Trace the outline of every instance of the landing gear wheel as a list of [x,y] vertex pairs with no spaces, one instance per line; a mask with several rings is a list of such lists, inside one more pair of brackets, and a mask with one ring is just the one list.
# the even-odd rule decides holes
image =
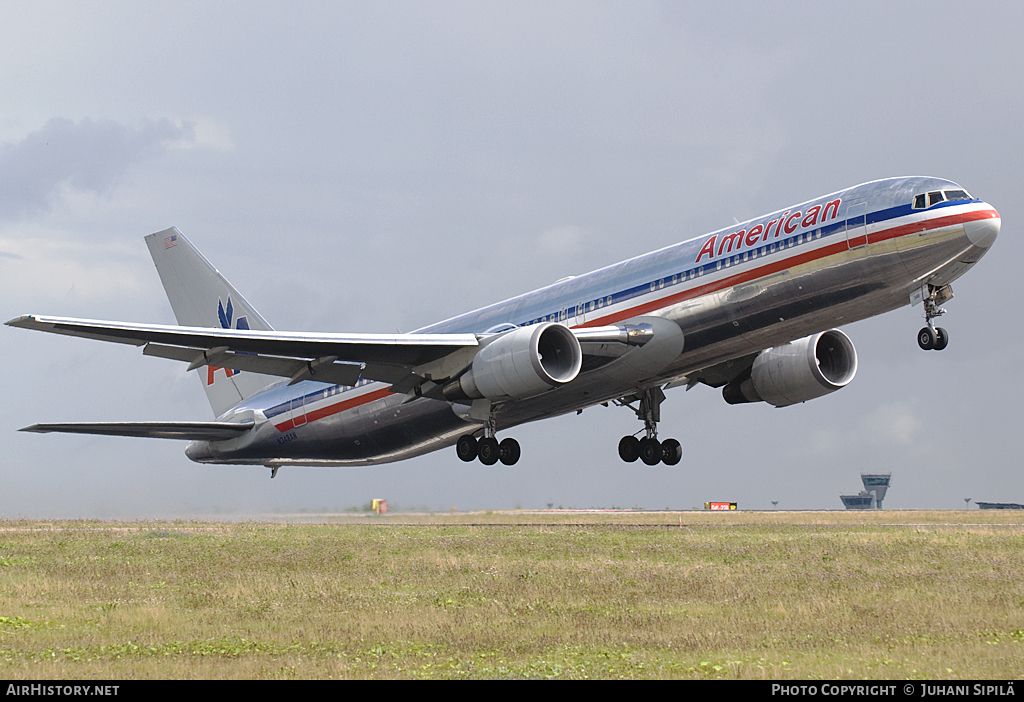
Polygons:
[[477,449],[480,462],[485,465],[493,465],[499,460],[500,452],[498,441],[493,436],[479,440]]
[[620,458],[624,461],[630,463],[634,462],[640,457],[640,441],[634,436],[623,436],[618,445],[618,453]]
[[949,338],[947,332],[942,328],[936,328],[935,330],[937,339],[934,348],[936,350],[943,350],[948,344]]
[[512,438],[506,438],[499,443],[499,459],[505,465],[513,465],[519,460],[521,453],[520,447],[517,441]]
[[[619,457],[626,462],[635,462],[638,458],[648,465],[653,466],[663,462],[667,465],[676,465],[682,459],[682,448],[679,442],[673,439],[668,439],[662,444],[657,438],[657,426],[660,419],[660,405],[666,399],[662,387],[654,386],[642,389],[637,393],[614,401],[617,405],[629,407],[644,424],[645,438],[637,439],[635,435],[623,437],[619,442],[618,447]],[[639,409],[629,403],[639,399]]]
[[667,465],[675,465],[679,463],[682,457],[682,447],[679,441],[670,438],[661,443],[662,453],[662,462]]
[[662,459],[663,452],[660,442],[654,438],[645,438],[639,442],[640,453],[640,457],[643,462],[648,465],[657,465]]
[[477,458],[478,448],[478,442],[473,436],[468,434],[460,437],[457,442],[456,448],[458,457],[465,462],[471,462]]
[[937,340],[938,338],[935,330],[930,327],[924,327],[919,331],[917,339],[921,349],[926,350],[931,350],[936,348]]

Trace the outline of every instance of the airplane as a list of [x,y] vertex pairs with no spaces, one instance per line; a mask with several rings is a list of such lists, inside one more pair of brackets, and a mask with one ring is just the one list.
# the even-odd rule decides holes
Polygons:
[[179,326],[26,315],[7,321],[9,326],[141,346],[144,355],[180,361],[198,373],[217,421],[34,424],[21,430],[187,439],[186,457],[199,463],[264,465],[274,478],[282,465],[357,466],[398,461],[454,445],[459,460],[514,465],[522,454],[517,440],[496,435],[521,424],[611,403],[632,409],[644,428],[619,440],[618,455],[623,461],[676,465],[683,451],[677,439],[659,439],[660,408],[668,389],[704,384],[719,389],[728,404],[758,402],[783,407],[815,399],[850,384],[859,363],[853,341],[837,327],[910,305],[923,304],[925,324],[916,337],[921,350],[943,350],[949,342],[949,333],[933,324],[952,295],[950,284],[977,263],[993,244],[1002,226],[999,212],[952,181],[930,177],[898,177],[869,182],[819,197],[404,334],[357,334],[275,331],[245,298],[173,227],[144,237]]

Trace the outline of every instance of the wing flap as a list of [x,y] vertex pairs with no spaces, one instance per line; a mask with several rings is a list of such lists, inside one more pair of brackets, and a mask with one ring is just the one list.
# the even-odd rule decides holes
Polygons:
[[321,363],[299,359],[257,355],[227,351],[211,355],[207,349],[170,346],[148,343],[143,350],[144,355],[189,362],[195,367],[206,365],[291,378],[296,380],[309,379],[335,384],[350,386],[355,384],[363,374],[361,364],[346,362],[333,362]]
[[238,437],[255,427],[255,421],[245,422],[147,422],[35,424],[21,429],[20,431],[39,433],[66,433],[191,440],[224,440]]

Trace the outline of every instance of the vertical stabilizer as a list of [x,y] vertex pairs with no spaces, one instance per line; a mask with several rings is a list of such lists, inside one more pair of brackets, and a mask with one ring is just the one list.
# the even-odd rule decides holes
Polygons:
[[[144,237],[179,325],[184,326],[271,331],[272,327],[175,227]],[[279,380],[278,377],[206,366],[197,370],[215,415],[219,417],[239,403]]]

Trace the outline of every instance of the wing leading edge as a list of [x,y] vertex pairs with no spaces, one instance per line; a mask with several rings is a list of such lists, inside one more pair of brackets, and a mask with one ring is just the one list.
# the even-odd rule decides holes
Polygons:
[[21,429],[20,431],[39,433],[66,433],[108,435],[119,436],[212,441],[236,438],[253,428],[255,421],[241,422],[144,422],[35,424]]

